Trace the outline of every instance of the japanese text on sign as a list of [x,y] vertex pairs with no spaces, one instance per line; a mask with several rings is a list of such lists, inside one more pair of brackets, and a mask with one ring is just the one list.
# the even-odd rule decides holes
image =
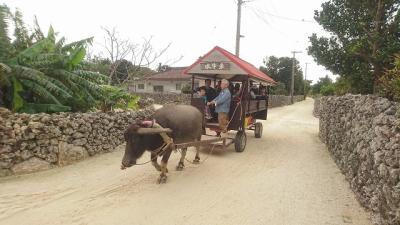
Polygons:
[[230,64],[227,62],[203,62],[205,63],[200,63],[201,69],[202,70],[229,70],[230,68]]

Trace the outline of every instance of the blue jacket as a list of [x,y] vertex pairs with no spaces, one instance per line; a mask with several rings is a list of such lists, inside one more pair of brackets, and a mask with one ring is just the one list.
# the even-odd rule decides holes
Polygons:
[[224,88],[219,94],[213,101],[217,103],[216,104],[215,112],[220,113],[218,112],[222,112],[229,113],[231,100],[231,94],[228,88]]

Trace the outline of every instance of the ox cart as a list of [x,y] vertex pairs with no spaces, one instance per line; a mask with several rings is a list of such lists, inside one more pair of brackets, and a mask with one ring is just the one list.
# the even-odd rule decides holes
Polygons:
[[[151,160],[143,164],[151,162],[155,168],[161,172],[159,180],[160,184],[166,182],[167,165],[172,149],[181,149],[181,158],[176,169],[183,170],[187,147],[196,147],[196,153],[193,163],[200,163],[199,147],[207,145],[219,145],[224,149],[228,146],[234,144],[236,152],[241,152],[245,150],[247,139],[245,130],[254,130],[255,138],[262,138],[263,124],[256,120],[266,120],[268,112],[268,88],[275,83],[272,79],[252,65],[219,47],[215,47],[183,72],[192,77],[191,102],[192,107],[185,105],[180,105],[162,108],[155,112],[153,121],[143,121],[139,123],[132,123],[124,133],[126,144],[125,153],[121,165],[121,170],[137,164],[136,160],[147,150],[151,152]],[[223,128],[218,124],[215,114],[206,106],[206,102],[214,99],[217,95],[211,87],[211,81],[214,80],[214,88],[218,90],[217,80],[227,79],[230,83],[231,102],[228,116],[229,120],[227,126],[223,120]],[[200,81],[207,80],[207,88],[211,97],[204,99],[205,94],[201,97],[193,94],[196,89],[195,80]],[[236,131],[234,137],[223,135],[223,137],[217,135],[223,130]],[[162,156],[161,165],[157,162],[158,156]],[[228,111],[229,105],[224,105],[224,111]],[[224,90],[225,96],[229,96],[228,92]],[[174,141],[168,134],[172,134]],[[224,87],[228,84],[224,81]]]
[[[213,118],[209,119],[204,118],[204,131],[201,141],[181,144],[177,144],[175,148],[183,148],[191,146],[214,145],[220,145],[223,149],[234,143],[235,151],[240,152],[244,151],[246,146],[247,138],[245,130],[253,130],[256,138],[262,138],[263,127],[262,123],[256,120],[266,120],[268,112],[268,99],[270,86],[274,85],[275,81],[249,63],[241,59],[222,48],[216,46],[210,51],[185,70],[184,73],[192,76],[191,82],[192,90],[196,89],[195,81],[213,80],[215,88],[221,79],[227,79],[230,83],[230,90],[232,94],[236,91],[231,100],[229,115],[228,131],[236,131],[235,137],[222,138],[217,136],[221,132],[215,113]],[[199,109],[204,115],[204,111],[206,104],[203,99],[195,95],[193,91],[191,93],[191,105]],[[206,131],[213,131],[217,134],[213,135]],[[235,87],[240,87],[234,91]]]

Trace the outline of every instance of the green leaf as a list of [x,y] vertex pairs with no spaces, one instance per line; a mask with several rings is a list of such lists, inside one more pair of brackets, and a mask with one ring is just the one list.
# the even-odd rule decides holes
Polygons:
[[19,93],[24,90],[21,84],[16,78],[12,76],[11,78],[12,84],[12,111],[15,112],[19,111],[23,106],[24,104],[24,102],[22,98]]
[[67,77],[72,81],[77,84],[89,93],[90,93],[91,96],[95,97],[95,99],[102,99],[104,98],[104,94],[102,89],[100,86],[85,79],[84,79],[76,74],[75,73],[64,70],[54,70],[54,73],[58,74],[62,76]]
[[34,69],[21,66],[13,66],[15,73],[14,73],[17,78],[21,80],[30,80],[38,84],[54,95],[58,96],[64,99],[67,99],[72,97],[68,92],[50,81],[47,76],[46,76],[41,72],[37,70],[34,70]]
[[0,86],[9,86],[11,85],[9,77],[12,70],[11,69],[8,65],[1,63],[0,64]]
[[53,43],[55,43],[55,33],[53,27],[50,25],[47,36],[47,39]]
[[21,82],[27,89],[39,96],[45,101],[49,103],[53,103],[58,105],[62,105],[58,99],[50,92],[48,91],[40,85],[32,81],[28,80],[21,80]]
[[11,47],[12,49],[10,38],[8,35],[8,24],[7,22],[9,18],[9,10],[7,6],[5,5],[0,5],[0,52],[0,60],[4,60],[8,58],[11,50]]
[[84,70],[75,70],[72,72],[83,78],[97,84],[106,84],[109,80],[110,78],[104,75],[97,72],[95,72]]
[[73,42],[66,45],[61,49],[64,51],[69,51],[75,48],[86,47],[87,45],[91,45],[93,41],[93,37],[88,38],[84,39],[83,39],[79,41]]
[[56,44],[55,49],[60,52],[62,51],[62,48],[65,43],[65,37],[62,37]]
[[24,59],[25,58],[33,58],[43,53],[47,53],[51,52],[54,48],[54,43],[50,42],[52,41],[46,38],[34,44],[34,45],[19,53],[15,58],[11,59],[11,62],[15,64],[17,64],[19,61]]
[[86,54],[86,52],[85,48],[81,47],[76,49],[71,53],[69,62],[67,64],[71,69],[80,64],[81,62],[84,58]]
[[40,41],[44,39],[45,39],[45,37],[40,27],[36,16],[34,16],[34,23],[33,32],[30,37],[30,39],[38,41]]
[[71,110],[71,107],[62,105],[50,104],[44,104],[30,103],[26,103],[24,106],[20,111],[22,112],[34,114],[35,113],[53,113],[69,111]]
[[21,59],[19,63],[22,65],[37,68],[49,68],[58,67],[62,66],[63,62],[69,57],[62,54],[54,53],[43,53],[45,54],[40,54],[30,58],[27,58]]

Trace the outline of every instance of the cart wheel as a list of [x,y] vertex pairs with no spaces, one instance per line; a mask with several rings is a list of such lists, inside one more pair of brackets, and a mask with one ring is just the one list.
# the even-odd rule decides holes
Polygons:
[[256,138],[261,138],[262,136],[263,131],[263,127],[262,123],[258,122],[256,123],[255,124],[255,128],[254,133]]
[[235,147],[235,151],[238,152],[243,152],[245,150],[247,139],[246,135],[244,131],[238,131],[236,134],[234,141]]

